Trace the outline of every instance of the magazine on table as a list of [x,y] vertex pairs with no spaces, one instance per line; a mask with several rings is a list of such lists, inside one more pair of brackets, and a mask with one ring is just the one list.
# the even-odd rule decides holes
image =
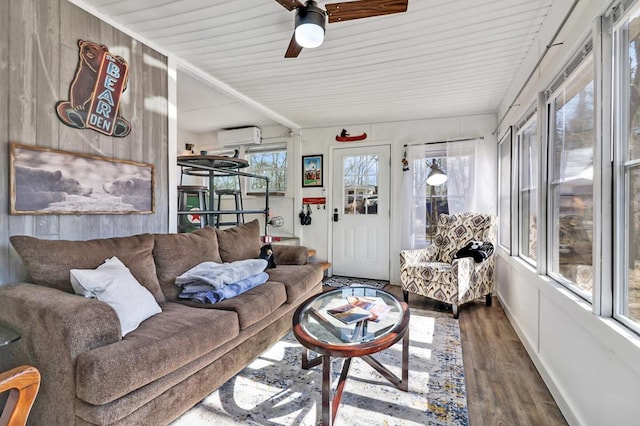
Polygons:
[[346,299],[347,303],[327,310],[327,313],[337,319],[347,324],[366,320],[378,322],[390,311],[391,307],[386,304],[383,299],[374,297],[357,297],[353,296]]
[[392,308],[386,304],[382,298],[378,297],[350,296],[352,297],[347,297],[347,301],[351,304],[360,307],[365,310],[371,313],[372,317],[368,320],[370,321],[379,322]]
[[328,314],[341,321],[346,324],[350,324],[361,321],[369,319],[374,316],[372,313],[358,306],[348,303],[328,310],[327,311]]

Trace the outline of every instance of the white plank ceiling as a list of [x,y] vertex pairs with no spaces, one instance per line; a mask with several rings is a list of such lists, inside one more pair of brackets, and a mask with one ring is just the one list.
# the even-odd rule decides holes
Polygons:
[[[489,113],[495,113],[526,54],[535,47],[534,40],[551,6],[552,0],[410,0],[407,13],[328,24],[324,44],[317,49],[304,49],[298,58],[285,59],[284,54],[293,31],[294,15],[273,0],[76,0],[77,4],[112,20],[195,68],[289,121],[303,127],[397,121]],[[235,103],[247,109],[246,102],[205,99],[199,104],[188,96],[204,96],[206,91],[187,94],[178,82],[179,97],[204,115],[206,107],[231,109]],[[213,120],[196,130],[207,131],[212,126],[231,127]],[[229,97],[218,90],[210,90],[210,96]],[[332,2],[319,1],[320,7]]]

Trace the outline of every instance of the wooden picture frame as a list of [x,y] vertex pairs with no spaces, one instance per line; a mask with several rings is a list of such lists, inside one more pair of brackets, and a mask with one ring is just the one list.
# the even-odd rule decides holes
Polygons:
[[319,154],[315,155],[302,156],[302,187],[323,187],[323,154]]
[[154,166],[150,164],[109,158],[23,144],[10,143],[10,213],[14,215],[75,214],[150,214],[155,212],[154,185]]

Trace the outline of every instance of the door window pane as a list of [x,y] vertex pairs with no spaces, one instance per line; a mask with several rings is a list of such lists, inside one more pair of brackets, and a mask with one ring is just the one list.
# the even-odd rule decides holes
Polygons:
[[357,215],[365,214],[366,215],[378,214],[378,155],[362,155],[360,156],[345,156],[343,160],[344,182],[344,214]]
[[538,208],[538,161],[537,130],[537,122],[534,117],[519,134],[519,146],[520,150],[519,161],[520,169],[519,180],[520,204],[519,217],[520,215],[520,233],[519,237],[520,245],[520,255],[531,262],[537,262],[537,238],[538,232],[537,228]]
[[550,153],[550,178],[549,199],[551,210],[551,232],[548,250],[550,254],[549,273],[590,301],[592,297],[593,217],[593,163],[595,142],[593,76],[592,60],[588,59],[558,91],[552,101],[552,107]]

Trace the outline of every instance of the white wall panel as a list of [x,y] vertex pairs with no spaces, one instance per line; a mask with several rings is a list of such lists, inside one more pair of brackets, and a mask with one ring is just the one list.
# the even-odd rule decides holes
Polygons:
[[582,324],[566,313],[552,300],[543,293],[540,309],[540,347],[539,356],[544,360],[548,373],[556,382],[581,425],[602,425],[606,424],[629,425],[638,423],[638,414],[637,405],[630,402],[640,400],[640,376],[624,364],[616,354],[616,348],[603,345],[588,329],[590,321],[598,321],[598,318],[588,318]]
[[505,311],[569,423],[575,425],[627,425],[638,424],[637,402],[640,396],[640,337],[624,331],[613,324],[614,320],[594,316],[585,302],[548,279],[526,269],[518,259],[501,256],[498,263],[498,294]]
[[[403,144],[421,143],[468,137],[485,137],[478,145],[480,152],[490,159],[486,172],[486,182],[495,182],[497,170],[496,136],[491,134],[496,125],[495,115],[479,115],[475,116],[368,124],[351,126],[347,124],[307,129],[302,130],[301,155],[323,154],[325,163],[324,188],[302,188],[299,204],[302,197],[329,197],[328,191],[332,184],[331,148],[346,145],[335,142],[335,137],[344,127],[353,135],[367,133],[367,139],[362,144],[389,143],[391,147],[390,250],[390,282],[400,284],[399,256],[402,209],[402,196],[401,192],[402,174],[401,160],[404,150]],[[327,204],[327,210],[314,210],[312,225],[301,227],[301,243],[314,248],[318,251],[317,259],[331,260],[331,207]],[[487,209],[494,214],[497,201],[497,191],[494,185],[483,186],[483,198]],[[301,179],[298,174],[293,179]]]
[[500,252],[497,261],[497,289],[504,308],[511,321],[518,332],[519,336],[525,345],[534,348],[538,348],[538,320],[539,292],[536,283],[531,281],[533,277],[533,271],[527,273],[526,266],[520,264],[515,267],[510,264],[510,259]]

